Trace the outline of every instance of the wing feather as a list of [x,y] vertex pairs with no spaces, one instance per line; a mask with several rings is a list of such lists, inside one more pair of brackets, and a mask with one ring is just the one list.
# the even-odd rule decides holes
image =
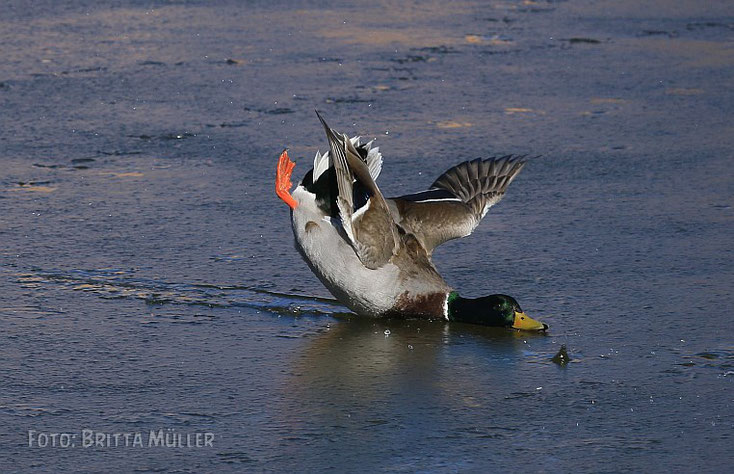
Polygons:
[[[426,199],[415,198],[421,194],[403,196],[388,200],[395,222],[409,232],[413,233],[430,254],[435,247],[446,241],[471,234],[490,208],[501,200],[508,186],[526,164],[525,156],[508,155],[498,158],[478,159],[461,163],[451,168],[441,175],[425,193]],[[449,198],[435,199],[436,192],[448,193]],[[455,196],[454,201],[449,196]]]
[[[353,249],[364,266],[370,269],[379,268],[386,264],[398,249],[397,228],[383,196],[371,175],[369,167],[347,135],[339,135],[327,125],[323,118],[317,112],[326,132],[330,148],[330,154],[336,174],[338,191],[337,202],[341,223]],[[369,196],[366,202],[359,208],[355,210],[353,197],[355,185],[364,188]]]

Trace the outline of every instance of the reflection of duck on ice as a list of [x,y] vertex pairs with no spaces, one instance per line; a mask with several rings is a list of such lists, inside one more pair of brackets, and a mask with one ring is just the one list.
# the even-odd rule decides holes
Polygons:
[[[320,441],[327,443],[322,455],[335,456],[334,462],[345,452],[390,452],[405,445],[416,451],[427,435],[450,438],[463,435],[467,426],[492,436],[505,436],[516,421],[505,416],[500,422],[494,414],[504,409],[522,408],[506,398],[517,396],[519,378],[526,371],[535,371],[538,365],[528,363],[527,355],[529,339],[543,336],[542,332],[530,333],[476,325],[458,325],[446,322],[419,320],[383,320],[353,316],[334,324],[326,331],[307,336],[300,353],[288,362],[289,373],[274,399],[273,417],[282,436],[293,438],[290,455],[312,453]],[[536,390],[534,385],[523,396],[533,396]],[[383,462],[395,462],[396,458],[387,455]]]

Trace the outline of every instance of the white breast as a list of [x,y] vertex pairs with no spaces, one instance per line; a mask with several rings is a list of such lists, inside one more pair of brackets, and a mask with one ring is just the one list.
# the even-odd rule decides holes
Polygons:
[[351,309],[361,315],[378,316],[392,308],[398,296],[399,269],[390,262],[378,270],[371,270],[364,267],[347,241],[338,222],[333,222],[329,216],[324,216],[316,204],[314,196],[299,185],[292,194],[298,205],[292,214],[292,222],[297,248],[316,275],[336,298]]

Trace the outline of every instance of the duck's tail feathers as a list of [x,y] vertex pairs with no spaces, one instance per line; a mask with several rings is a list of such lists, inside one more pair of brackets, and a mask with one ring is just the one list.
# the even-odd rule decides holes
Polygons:
[[330,164],[329,155],[328,151],[322,155],[318,149],[314,159],[313,170],[313,174],[312,179],[314,183],[318,180],[325,171],[329,168]]
[[[381,172],[383,160],[378,147],[372,147],[373,140],[363,144],[361,142],[361,136],[350,137],[349,142],[354,153],[362,159],[368,167],[369,173],[373,181],[376,181]],[[314,159],[313,170],[313,181],[316,182],[324,172],[332,166],[331,163],[329,151],[322,154],[318,150]]]

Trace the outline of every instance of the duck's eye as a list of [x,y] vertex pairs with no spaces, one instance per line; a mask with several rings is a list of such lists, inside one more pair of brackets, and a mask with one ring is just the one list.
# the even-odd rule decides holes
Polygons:
[[521,317],[521,320],[524,320],[525,318],[526,317]]

